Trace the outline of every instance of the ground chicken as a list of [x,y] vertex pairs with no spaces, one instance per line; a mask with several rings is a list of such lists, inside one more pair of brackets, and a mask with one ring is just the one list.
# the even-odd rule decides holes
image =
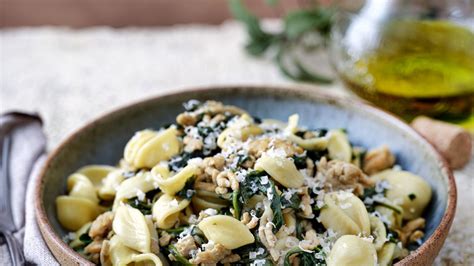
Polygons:
[[418,218],[408,222],[401,230],[396,230],[403,244],[408,244],[406,243],[414,242],[425,235],[423,233],[420,229],[423,229],[425,226],[425,219],[423,218]]
[[85,253],[92,254],[97,254],[101,252],[102,247],[103,239],[97,239],[93,241],[84,248]]
[[305,233],[304,240],[303,239],[300,243],[300,247],[306,250],[312,250],[318,246],[320,242],[316,232],[313,228]]
[[332,160],[328,162],[325,157],[322,157],[317,166],[318,172],[320,174],[326,179],[326,190],[339,190],[352,189],[355,195],[362,195],[363,193],[364,187],[369,187],[375,185],[375,182],[369,178],[357,167],[353,164],[337,160]]
[[286,140],[280,139],[261,138],[261,139],[254,140],[249,143],[249,155],[253,156],[258,159],[263,153],[273,147],[275,149],[283,149],[287,155],[290,157],[297,154],[301,154],[304,152],[303,148],[295,145],[291,142]]
[[194,264],[216,264],[226,257],[231,254],[231,250],[225,248],[223,245],[219,244],[215,244],[212,248],[201,251],[196,254],[195,258],[191,259],[190,262]]
[[197,249],[194,239],[191,235],[188,235],[178,240],[175,246],[179,252],[181,254],[186,257],[188,257],[190,253],[191,250],[193,250]]
[[171,238],[172,238],[170,234],[169,234],[165,231],[164,230],[161,234],[161,237],[159,239],[159,245],[163,247],[168,245],[170,242]]
[[93,239],[97,238],[98,237],[102,238],[107,235],[107,234],[112,228],[112,224],[114,216],[114,212],[108,211],[98,216],[91,225],[89,232],[89,236]]
[[363,164],[363,168],[364,172],[370,175],[374,174],[381,171],[393,166],[395,162],[395,158],[386,145],[369,151],[365,156]]
[[190,136],[185,136],[183,140],[184,147],[184,151],[190,153],[197,150],[202,150],[204,143],[203,145],[203,140],[201,139],[194,138]]
[[247,228],[251,229],[255,228],[258,224],[259,220],[259,218],[255,216],[251,216],[248,212],[244,212],[242,215],[242,219],[241,220],[243,224],[247,226]]

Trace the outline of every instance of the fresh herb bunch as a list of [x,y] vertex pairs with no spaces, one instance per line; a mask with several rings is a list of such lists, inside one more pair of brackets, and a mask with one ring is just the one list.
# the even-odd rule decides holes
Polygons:
[[[229,6],[234,18],[245,24],[249,38],[248,42],[245,47],[246,51],[253,56],[260,56],[270,49],[275,49],[275,59],[282,73],[288,77],[295,80],[301,81],[321,83],[331,83],[332,79],[328,77],[309,71],[293,53],[294,49],[302,44],[305,37],[316,34],[323,41],[305,45],[306,50],[317,48],[325,44],[328,38],[331,27],[331,18],[334,11],[330,8],[319,7],[315,3],[311,8],[292,11],[285,15],[283,19],[284,25],[282,32],[276,33],[271,33],[262,29],[259,18],[250,12],[244,5],[242,0],[229,0]],[[274,5],[275,0],[270,3]]]

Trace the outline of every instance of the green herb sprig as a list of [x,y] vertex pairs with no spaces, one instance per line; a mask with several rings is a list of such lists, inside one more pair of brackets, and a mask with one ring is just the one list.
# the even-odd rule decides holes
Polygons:
[[[272,48],[276,50],[275,60],[281,72],[286,76],[292,79],[300,81],[320,83],[331,83],[332,79],[323,75],[309,71],[297,57],[291,52],[298,46],[303,43],[303,39],[310,34],[316,34],[322,37],[323,42],[316,45],[306,45],[307,49],[315,48],[326,43],[331,27],[331,19],[333,11],[331,8],[322,8],[315,5],[307,9],[301,9],[290,12],[283,17],[284,29],[278,33],[271,33],[262,29],[259,18],[253,14],[246,8],[241,0],[229,0],[229,6],[234,18],[242,22],[246,27],[249,39],[245,47],[246,51],[251,55],[256,56],[261,56],[266,52]],[[268,4],[275,6],[277,1],[272,1]]]

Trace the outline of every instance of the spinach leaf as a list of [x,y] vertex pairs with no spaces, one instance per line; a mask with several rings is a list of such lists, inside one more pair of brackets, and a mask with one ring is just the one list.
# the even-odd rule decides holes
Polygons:
[[247,175],[244,181],[241,182],[239,191],[240,193],[239,200],[243,205],[247,204],[248,200],[255,194],[261,194],[268,195],[268,190],[273,195],[271,201],[271,207],[273,211],[274,215],[272,222],[276,225],[273,229],[275,233],[283,224],[283,219],[282,210],[281,199],[276,190],[274,182],[270,180],[264,184],[262,184],[262,176],[268,176],[265,171],[250,171]]
[[200,151],[196,150],[190,153],[186,152],[184,152],[172,158],[169,163],[169,166],[171,170],[176,172],[187,165],[187,163],[190,159],[198,157],[204,157],[204,154]]
[[299,169],[303,169],[307,167],[307,163],[306,162],[307,156],[299,156],[295,155],[291,158],[293,158],[294,163],[298,170]]
[[271,190],[273,195],[271,202],[271,207],[273,211],[273,219],[272,221],[275,226],[273,229],[273,232],[277,232],[281,227],[284,224],[282,212],[281,199],[276,190],[275,187],[274,183],[271,181],[269,181]]
[[[240,257],[238,264],[247,265],[256,260],[258,260],[265,259],[269,254],[267,250],[261,242],[257,238],[255,242],[238,248],[233,250],[233,254],[238,254]],[[255,257],[250,258],[250,254],[255,251]],[[263,250],[263,251],[260,255],[258,252],[259,250]]]
[[298,247],[295,247],[291,249],[286,253],[284,262],[284,266],[291,266],[291,264],[289,260],[290,256],[294,255],[295,254],[299,254],[297,255],[300,259],[300,265],[312,266],[313,265],[326,265],[326,263],[324,259],[317,258],[316,255],[318,253],[322,255],[322,248],[323,247],[319,246],[315,248],[314,252],[309,252],[305,251]]
[[266,186],[261,184],[262,177],[267,175],[268,174],[264,171],[250,171],[246,176],[244,181],[240,182],[240,188],[239,193],[240,191],[239,199],[243,204],[247,204],[248,200],[249,199],[254,195],[259,193],[259,192],[267,194],[266,193],[266,189],[267,191],[268,183]]
[[175,261],[177,265],[187,266],[191,266],[194,264],[192,264],[181,254],[179,252],[174,245],[170,244],[168,247],[168,250],[171,255],[175,258]]
[[89,236],[88,232],[85,233],[79,236],[79,240],[86,246],[89,244],[93,241],[91,237]]
[[176,193],[176,195],[184,199],[190,200],[194,195],[195,195],[196,191],[194,188],[194,186],[195,178],[193,177],[186,181],[185,185],[181,190]]
[[[282,208],[286,208],[299,209],[299,208],[301,201],[301,200],[297,193],[293,193],[288,201],[285,197],[281,197],[281,204]],[[285,192],[286,191],[283,191],[283,195]]]
[[128,199],[127,202],[130,206],[137,209],[144,215],[150,215],[151,213],[151,211],[152,205],[144,201],[139,200],[137,197],[133,197],[135,198]]
[[237,189],[238,190],[234,190],[232,196],[232,200],[234,212],[234,218],[240,220],[240,217],[242,205],[240,201],[239,200],[239,190]]

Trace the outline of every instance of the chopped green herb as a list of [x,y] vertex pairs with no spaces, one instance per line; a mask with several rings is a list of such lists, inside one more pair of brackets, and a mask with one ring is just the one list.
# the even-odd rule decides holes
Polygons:
[[293,158],[294,163],[297,168],[298,169],[302,169],[307,167],[307,165],[306,161],[307,157],[305,156],[297,156],[295,155],[291,158]]
[[88,232],[85,233],[79,236],[79,240],[86,245],[90,244],[93,240],[92,239],[89,235]]
[[233,191],[232,198],[234,213],[234,218],[240,220],[241,207],[241,203],[238,198],[239,196],[239,191],[238,189]]
[[299,207],[301,202],[301,200],[297,193],[293,193],[288,201],[285,197],[281,197],[281,204],[282,208],[291,208],[296,210],[300,208]]
[[130,199],[128,199],[127,202],[130,206],[139,210],[142,214],[147,215],[151,214],[151,211],[152,205],[148,203],[145,201],[141,201],[136,197]]
[[179,191],[175,194],[178,196],[184,199],[190,200],[195,194],[196,192],[195,188],[194,190],[194,186],[195,178],[194,177],[187,180],[184,187]]
[[[237,265],[248,265],[252,262],[256,260],[265,259],[269,254],[267,250],[259,240],[257,237],[255,242],[238,248],[233,250],[233,254],[237,254],[240,256],[240,260],[237,264]],[[260,249],[264,249],[262,254],[256,254],[256,258],[250,258],[250,253],[252,252],[256,252]],[[232,264],[232,265],[236,265],[236,264]]]
[[276,190],[274,183],[271,181],[269,181],[271,190],[273,195],[271,202],[271,208],[273,211],[273,219],[272,221],[275,226],[273,229],[273,232],[277,232],[281,227],[284,224],[282,212],[281,199]]
[[191,266],[194,264],[192,264],[181,254],[179,252],[174,245],[170,244],[168,247],[169,252],[174,258],[177,263],[177,265],[187,266]]
[[251,197],[256,194],[260,193],[266,195],[269,190],[272,195],[271,203],[271,207],[274,213],[274,216],[272,222],[276,225],[273,229],[274,232],[278,231],[283,224],[283,217],[281,209],[281,200],[276,190],[274,183],[270,180],[264,184],[262,184],[262,177],[268,174],[264,171],[250,171],[247,175],[244,181],[240,182],[240,186],[239,193],[240,191],[239,201],[245,205]]
[[[249,54],[256,56],[261,56],[267,51],[272,48],[276,50],[276,61],[282,73],[290,78],[302,81],[309,81],[323,83],[330,83],[331,79],[309,71],[301,63],[291,51],[297,46],[303,46],[304,50],[309,50],[324,46],[326,42],[324,38],[328,37],[331,25],[331,18],[333,11],[330,9],[324,9],[314,5],[310,8],[291,11],[283,18],[284,24],[284,31],[277,33],[270,33],[263,30],[257,17],[248,10],[244,5],[242,0],[229,0],[229,6],[232,13],[235,18],[243,23],[246,27],[249,38],[245,48]],[[317,44],[311,44],[302,41],[303,37],[310,34],[316,34],[322,36],[322,41]],[[290,71],[286,61],[292,62],[292,67],[296,71]],[[283,60],[285,58],[290,60]]]
[[320,253],[321,255],[322,251],[322,248],[323,247],[319,246],[315,248],[314,252],[308,252],[298,247],[295,247],[291,249],[286,253],[284,261],[284,266],[291,266],[290,259],[289,261],[290,257],[291,256],[295,254],[299,254],[297,255],[300,259],[300,265],[310,266],[311,265],[326,265],[325,261],[324,259],[320,259],[316,257],[316,254]]

